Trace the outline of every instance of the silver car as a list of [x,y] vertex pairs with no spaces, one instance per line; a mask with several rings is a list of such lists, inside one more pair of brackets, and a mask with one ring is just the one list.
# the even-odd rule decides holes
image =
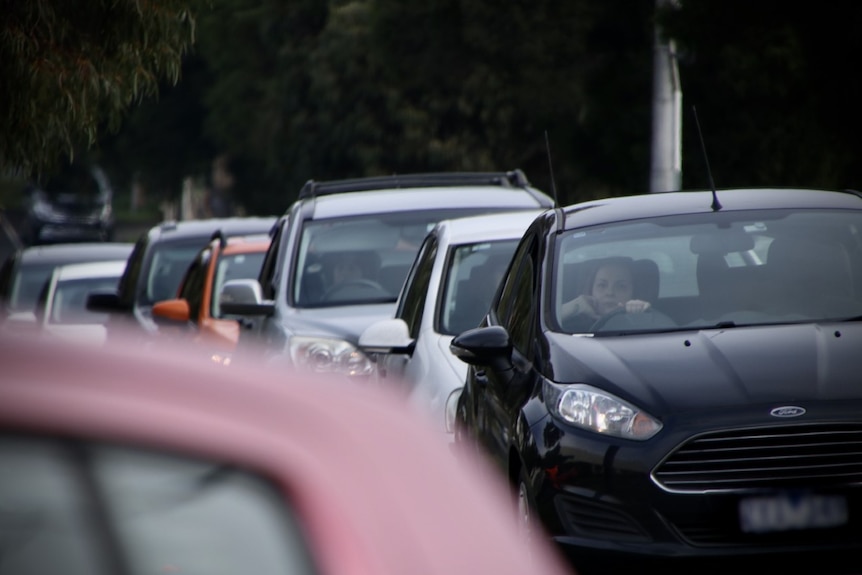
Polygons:
[[405,387],[413,404],[431,414],[433,423],[443,431],[448,442],[453,440],[453,421],[458,397],[466,377],[467,365],[450,352],[449,345],[454,336],[479,324],[522,235],[529,225],[544,209],[515,212],[442,220],[427,235],[401,291],[394,316],[374,323],[365,330],[359,340],[360,348],[376,356],[378,381]]

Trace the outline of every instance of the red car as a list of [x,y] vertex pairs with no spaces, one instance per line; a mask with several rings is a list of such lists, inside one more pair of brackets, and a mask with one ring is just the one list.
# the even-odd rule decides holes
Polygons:
[[571,572],[548,545],[521,538],[515,522],[513,495],[481,461],[454,458],[433,430],[414,418],[402,400],[383,389],[353,386],[305,373],[239,365],[229,370],[195,360],[185,347],[174,342],[169,350],[153,343],[145,354],[116,339],[103,348],[93,349],[0,336],[0,574],[100,575],[162,573],[221,575],[246,574],[389,575],[524,574],[562,575]]

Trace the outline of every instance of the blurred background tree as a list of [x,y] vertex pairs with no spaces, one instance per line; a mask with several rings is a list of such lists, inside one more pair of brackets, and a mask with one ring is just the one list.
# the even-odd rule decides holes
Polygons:
[[151,0],[147,2],[128,0],[93,0],[81,3],[62,0],[1,0],[0,5],[0,87],[0,163],[5,169],[27,174],[55,167],[62,157],[71,158],[78,148],[89,149],[106,129],[118,129],[124,112],[131,106],[156,93],[161,79],[174,83],[179,80],[183,55],[194,40],[194,19],[187,0]]
[[133,109],[117,134],[97,139],[93,147],[115,176],[115,187],[128,187],[133,177],[145,179],[159,197],[178,198],[187,175],[207,179],[214,159],[231,157],[234,200],[252,214],[282,213],[306,180],[434,170],[525,170],[533,182],[550,192],[550,179],[544,135],[548,133],[558,192],[562,203],[649,191],[654,33],[656,21],[677,43],[683,92],[683,188],[705,188],[709,183],[690,107],[696,104],[717,186],[860,187],[858,86],[850,80],[862,41],[855,32],[862,23],[862,5],[826,0],[815,6],[794,6],[775,0],[704,0],[670,3],[667,12],[657,13],[655,0],[516,0],[503,4],[489,0],[429,0],[420,3],[391,0],[187,0],[196,25],[196,42],[182,58],[181,81],[174,85],[164,76],[158,98]]

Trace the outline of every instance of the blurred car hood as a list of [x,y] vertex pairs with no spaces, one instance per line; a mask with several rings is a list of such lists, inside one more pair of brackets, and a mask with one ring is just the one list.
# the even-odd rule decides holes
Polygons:
[[805,324],[751,327],[615,337],[582,337],[550,333],[553,373],[549,372],[551,379],[560,383],[588,383],[605,389],[657,415],[672,411],[709,409],[757,403],[857,399],[859,394],[857,366],[862,334],[862,323]]
[[333,336],[356,344],[361,333],[370,325],[378,321],[392,317],[395,311],[395,303],[347,306],[336,306],[321,308],[293,308],[285,319],[285,325],[290,335],[315,336]]

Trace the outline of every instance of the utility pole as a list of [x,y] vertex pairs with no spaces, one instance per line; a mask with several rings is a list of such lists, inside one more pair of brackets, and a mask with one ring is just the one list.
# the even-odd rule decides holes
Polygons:
[[[682,104],[682,93],[679,77],[675,47],[673,40],[663,38],[660,28],[656,23],[654,34],[654,61],[652,131],[650,193],[681,190]],[[656,0],[656,10],[676,4],[676,0]]]

